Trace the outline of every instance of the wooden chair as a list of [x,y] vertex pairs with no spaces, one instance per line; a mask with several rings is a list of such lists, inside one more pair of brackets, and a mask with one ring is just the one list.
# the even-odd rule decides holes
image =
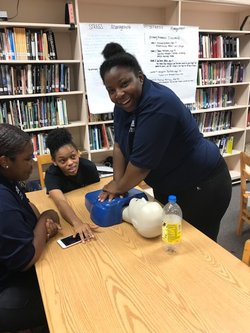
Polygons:
[[45,176],[45,166],[52,163],[51,155],[49,154],[46,154],[42,155],[38,155],[37,158],[37,162],[39,177],[42,190],[45,186],[44,180]]
[[237,229],[237,234],[240,235],[242,234],[242,230],[244,222],[250,224],[250,208],[248,211],[247,206],[248,198],[250,195],[247,191],[247,181],[250,181],[250,155],[246,154],[245,152],[241,152],[240,157],[240,175],[241,179],[240,192],[240,211]]
[[250,265],[250,239],[249,239],[247,240],[246,241],[244,247],[242,259],[242,261],[248,265],[249,267]]

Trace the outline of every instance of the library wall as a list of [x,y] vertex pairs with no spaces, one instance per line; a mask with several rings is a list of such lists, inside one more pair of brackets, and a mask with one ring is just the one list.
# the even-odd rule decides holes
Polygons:
[[[227,30],[238,30],[242,22],[246,15],[250,15],[250,9],[246,11],[246,7],[243,5],[250,4],[249,0],[213,1],[209,3],[188,2],[167,1],[157,0],[148,2],[144,0],[135,1],[128,1],[117,6],[117,1],[107,0],[95,0],[94,3],[83,0],[79,0],[78,4],[79,10],[79,22],[128,23],[163,24],[179,24],[179,18],[182,25],[192,25],[198,26],[202,29]],[[178,16],[178,10],[180,6],[180,19]]]
[[165,12],[160,8],[148,8],[136,7],[107,5],[85,4],[79,1],[79,22],[86,22],[117,23],[143,23],[154,24],[156,23],[161,24],[165,24]]
[[[182,14],[182,16],[181,20],[183,25],[194,25],[199,27],[203,29],[208,29],[221,30],[225,29],[230,30],[235,30],[239,29],[239,23],[238,14],[236,17],[235,13],[227,13],[222,15],[222,13],[218,12],[214,13],[214,12],[205,11],[204,13],[200,12],[196,15],[195,19],[193,18],[194,12],[195,11],[189,10]],[[213,17],[213,21],[211,25],[211,16]]]
[[[64,22],[65,9],[63,4],[61,0],[46,0],[38,1],[22,0],[19,2],[18,15],[18,22],[27,22],[27,18],[30,18],[30,22],[37,23],[60,23]],[[7,10],[8,17],[10,18],[16,14],[17,1],[10,0],[0,0],[0,10]],[[12,20],[15,21],[15,19]]]

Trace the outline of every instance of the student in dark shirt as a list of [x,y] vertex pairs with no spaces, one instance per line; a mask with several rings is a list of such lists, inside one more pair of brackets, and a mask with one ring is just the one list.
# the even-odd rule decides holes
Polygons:
[[74,227],[75,235],[78,233],[83,241],[87,240],[91,240],[94,236],[93,232],[96,227],[83,222],[75,213],[71,206],[68,203],[64,193],[65,193],[96,182],[100,180],[97,169],[94,163],[79,156],[76,146],[72,140],[71,134],[65,128],[57,128],[49,133],[46,140],[46,144],[50,151],[53,163],[47,170],[45,176],[45,183],[47,191],[55,203],[62,215],[62,217]]
[[0,331],[24,330],[44,325],[46,329],[42,332],[48,332],[46,319],[34,266],[44,249],[49,238],[53,237],[57,232],[60,227],[58,214],[52,210],[47,210],[40,214],[37,208],[29,201],[19,185],[18,181],[22,181],[27,180],[32,171],[33,165],[33,147],[31,139],[29,135],[18,128],[8,124],[0,124]]
[[104,186],[104,190],[100,195],[99,200],[111,199],[115,196],[124,193],[144,180],[147,184],[153,188],[155,198],[163,204],[167,202],[169,194],[177,195],[177,201],[183,211],[184,219],[215,240],[219,231],[220,221],[229,204],[231,196],[231,179],[227,166],[216,145],[203,137],[191,113],[174,93],[167,87],[150,80],[143,74],[142,70],[135,57],[127,52],[118,43],[110,43],[105,46],[103,53],[105,59],[100,68],[100,74],[111,100],[114,104],[114,119],[115,141],[113,157],[114,178],[112,182]]

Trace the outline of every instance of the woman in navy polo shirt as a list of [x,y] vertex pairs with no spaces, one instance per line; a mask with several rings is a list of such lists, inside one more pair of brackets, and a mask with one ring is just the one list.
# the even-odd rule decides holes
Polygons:
[[60,227],[58,214],[52,210],[48,210],[40,214],[36,207],[28,200],[25,194],[19,186],[18,181],[23,181],[29,178],[33,167],[33,146],[30,136],[17,127],[7,124],[0,124],[0,332],[6,331],[21,330],[44,326],[43,332],[48,332],[46,319],[36,275],[34,267],[46,245],[47,240],[54,236]]
[[104,187],[99,200],[111,199],[118,194],[122,194],[137,185],[143,180],[153,188],[155,198],[163,204],[167,202],[168,194],[175,194],[179,205],[182,209],[184,218],[186,220],[213,239],[216,240],[221,220],[229,204],[231,197],[231,179],[227,166],[216,145],[202,136],[191,113],[176,95],[170,89],[147,78],[143,73],[139,64],[134,56],[124,51],[121,45],[114,43],[110,43],[105,46],[103,53],[105,59],[100,68],[100,74],[111,100],[114,104],[114,118],[115,140],[113,157],[114,179]]

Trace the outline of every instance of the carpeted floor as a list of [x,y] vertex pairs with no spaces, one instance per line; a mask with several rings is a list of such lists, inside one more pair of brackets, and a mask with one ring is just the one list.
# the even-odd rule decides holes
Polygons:
[[236,228],[238,220],[239,213],[240,195],[240,185],[233,185],[232,194],[232,198],[229,207],[222,220],[218,237],[217,242],[223,247],[240,259],[241,259],[245,240],[250,239],[250,225],[245,224],[242,235],[237,237],[236,232]]

